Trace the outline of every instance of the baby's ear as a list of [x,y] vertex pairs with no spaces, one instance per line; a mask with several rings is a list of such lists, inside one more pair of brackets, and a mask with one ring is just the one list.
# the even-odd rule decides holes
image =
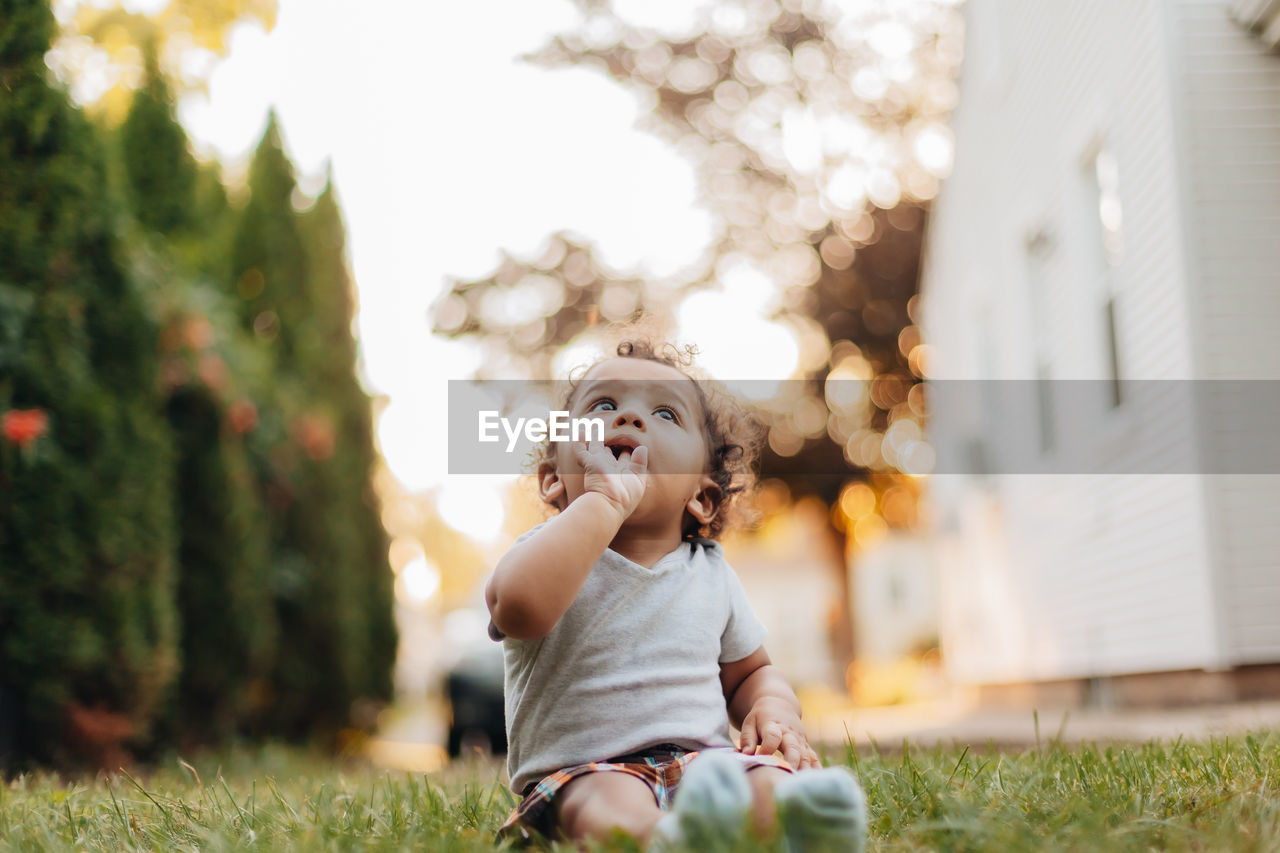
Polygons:
[[562,512],[564,508],[565,485],[558,472],[554,463],[550,461],[544,461],[539,464],[537,471],[539,493],[542,500],[557,507]]
[[698,491],[686,504],[686,509],[701,526],[710,524],[717,514],[723,502],[723,492],[711,477],[707,476],[703,478]]

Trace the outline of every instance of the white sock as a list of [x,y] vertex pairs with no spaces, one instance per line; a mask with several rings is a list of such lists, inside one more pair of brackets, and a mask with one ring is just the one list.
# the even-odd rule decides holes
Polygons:
[[862,853],[865,847],[867,832],[866,797],[852,772],[843,767],[804,770],[778,783],[774,790],[779,819],[788,853]]
[[660,819],[654,831],[651,849],[664,850],[685,846],[697,849],[718,847],[742,834],[745,829],[752,802],[752,793],[743,765],[729,753],[708,751],[692,760],[682,777],[671,812]]

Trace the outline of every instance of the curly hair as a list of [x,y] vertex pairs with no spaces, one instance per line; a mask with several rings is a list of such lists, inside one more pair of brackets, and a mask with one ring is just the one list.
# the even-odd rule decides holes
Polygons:
[[[739,500],[756,484],[754,467],[760,452],[763,431],[760,425],[730,393],[712,379],[694,373],[691,368],[698,349],[690,344],[682,347],[669,343],[655,345],[648,339],[626,339],[617,344],[615,356],[653,361],[675,369],[691,380],[703,415],[701,424],[709,459],[709,475],[720,490],[721,500],[710,523],[701,524],[687,512],[681,534],[685,541],[701,538],[717,539],[731,524],[750,521],[750,513]],[[607,356],[571,372],[562,396],[562,409],[571,409],[580,382],[596,366],[611,357]],[[552,460],[553,451],[550,442],[544,442],[536,451],[535,466]]]

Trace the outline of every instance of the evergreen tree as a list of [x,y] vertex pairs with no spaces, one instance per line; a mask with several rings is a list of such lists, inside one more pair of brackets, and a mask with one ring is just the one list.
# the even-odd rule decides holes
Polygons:
[[275,611],[265,579],[269,571],[266,530],[255,483],[238,436],[228,436],[226,408],[209,388],[194,383],[174,391],[166,406],[178,453],[175,505],[179,535],[178,605],[181,616],[181,675],[178,683],[176,725],[182,742],[223,739],[239,731],[252,730],[262,709],[255,704],[270,670],[276,639]]
[[331,470],[349,538],[343,548],[352,577],[359,580],[358,594],[367,615],[368,657],[358,671],[362,679],[355,685],[360,695],[384,701],[391,699],[393,670],[398,639],[393,618],[393,579],[387,560],[389,542],[380,519],[379,502],[372,483],[376,460],[370,400],[356,379],[357,353],[351,327],[356,313],[354,290],[347,263],[345,228],[331,178],[314,205],[303,217],[303,228],[312,271],[312,295],[318,331],[324,344],[319,351],[323,359],[314,368],[333,405],[336,453]]
[[244,326],[273,350],[275,363],[284,368],[296,363],[294,348],[305,345],[310,310],[306,260],[292,199],[297,188],[292,166],[283,150],[277,118],[273,112],[251,163],[249,175],[250,198],[237,219],[230,251],[234,289],[239,298]]
[[226,280],[228,273],[228,260],[231,232],[234,222],[226,190],[222,181],[220,164],[215,161],[198,164],[194,194],[194,220],[199,226],[194,231],[170,240],[170,245],[194,271],[207,280],[220,283]]
[[135,219],[146,227],[166,235],[195,224],[198,166],[190,151],[187,136],[175,119],[173,99],[167,82],[158,69],[153,48],[146,51],[146,78],[143,86],[135,92],[130,109],[119,131],[122,164],[128,185],[128,196]]
[[[267,529],[257,488],[249,468],[241,434],[231,426],[228,395],[200,379],[199,360],[225,360],[215,349],[207,304],[227,299],[201,282],[200,267],[221,254],[226,198],[214,166],[201,168],[191,153],[186,133],[177,122],[168,86],[149,55],[147,81],[137,92],[119,134],[119,153],[134,218],[153,232],[136,237],[135,253],[153,252],[152,265],[163,264],[164,300],[171,322],[166,334],[168,360],[197,367],[174,372],[184,380],[171,388],[165,409],[175,439],[177,477],[172,502],[176,515],[178,546],[177,600],[181,624],[181,666],[174,717],[169,723],[183,742],[219,739],[253,725],[251,699],[269,672],[276,636],[274,610],[268,586]],[[236,347],[237,327],[216,331],[223,350]],[[207,335],[191,334],[187,330],[209,328]]]
[[22,436],[7,429],[0,443],[0,689],[13,713],[0,737],[23,759],[118,758],[126,745],[144,745],[177,670],[173,579],[172,470],[170,441],[160,412],[155,349],[156,327],[120,259],[116,219],[99,136],[61,90],[48,85],[43,58],[55,26],[45,0],[0,0],[0,255],[0,410],[44,413],[41,429]]
[[[347,455],[366,451],[338,444],[359,433],[343,426],[351,403],[353,352],[349,331],[350,307],[347,294],[333,295],[333,287],[350,285],[315,274],[316,261],[308,256],[301,217],[293,210],[296,187],[292,167],[283,151],[276,121],[273,115],[250,168],[250,200],[238,218],[232,243],[232,279],[244,322],[270,354],[270,377],[256,395],[265,402],[262,426],[253,435],[257,471],[263,484],[272,524],[272,582],[281,634],[273,675],[272,723],[277,730],[292,735],[331,733],[347,723],[353,701],[369,693],[368,684],[384,687],[391,663],[384,652],[388,628],[383,627],[375,649],[375,623],[390,620],[389,606],[376,614],[369,608],[372,582],[369,561],[380,533],[368,533],[369,509],[363,509],[368,468],[352,479],[349,466],[362,468],[367,457],[349,463]],[[382,547],[377,564],[385,566],[386,552]]]

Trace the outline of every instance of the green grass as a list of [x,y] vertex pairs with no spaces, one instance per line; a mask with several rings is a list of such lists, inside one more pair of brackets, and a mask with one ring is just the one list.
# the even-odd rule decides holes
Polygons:
[[[836,756],[855,768],[869,794],[872,850],[1193,850],[1270,851],[1280,849],[1280,733],[1257,734],[1202,743],[1180,741],[1129,746],[1065,746],[1053,743],[1020,752],[937,748]],[[305,753],[269,748],[181,766],[178,761],[147,773],[67,781],[49,773],[17,777],[0,787],[0,850],[191,850],[256,849],[493,851],[492,834],[513,803],[496,764],[463,764],[429,776],[381,771],[360,763],[337,764]],[[613,849],[636,848],[619,842]]]

